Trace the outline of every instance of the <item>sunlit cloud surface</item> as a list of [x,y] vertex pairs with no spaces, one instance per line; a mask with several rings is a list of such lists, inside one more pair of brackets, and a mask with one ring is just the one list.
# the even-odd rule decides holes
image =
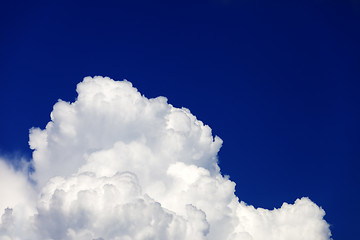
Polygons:
[[271,210],[256,208],[243,202],[234,194],[235,184],[230,178],[222,175],[218,163],[217,155],[222,145],[222,139],[212,135],[211,128],[198,119],[187,108],[177,108],[168,103],[165,97],[148,99],[127,81],[115,81],[109,78],[97,77],[87,77],[77,85],[78,98],[72,103],[59,100],[54,106],[51,116],[51,120],[44,129],[34,128],[30,130],[30,147],[33,151],[33,158],[30,163],[35,170],[29,178],[25,162],[23,169],[15,169],[4,159],[0,160],[0,208],[2,212],[0,231],[0,240],[11,239],[42,239],[81,240],[96,239],[111,240],[180,239],[199,240],[203,239],[218,240],[329,240],[331,236],[329,226],[323,218],[325,214],[324,210],[307,198],[299,198],[292,204],[284,203],[281,208]]

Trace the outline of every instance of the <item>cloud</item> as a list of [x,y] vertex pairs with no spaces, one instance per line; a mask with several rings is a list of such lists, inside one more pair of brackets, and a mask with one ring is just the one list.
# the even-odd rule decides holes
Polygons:
[[[4,158],[0,158],[0,207],[1,211],[0,213],[1,217],[0,222],[0,239],[19,239],[15,237],[20,235],[22,230],[22,226],[26,225],[28,220],[35,212],[35,204],[36,194],[32,185],[28,180],[26,172],[22,169],[15,170],[13,166],[9,165],[7,160],[6,162]],[[27,164],[23,161],[24,168],[27,168]]]
[[60,177],[53,178],[43,191],[35,221],[42,239],[104,239],[203,239],[208,228],[208,224],[205,219],[205,214],[192,205],[187,205],[186,215],[182,217],[166,209],[162,208],[160,204],[142,193],[136,176],[129,172],[122,172],[110,177],[98,177],[93,173],[83,173],[75,175],[67,179]]
[[[253,207],[242,202],[234,195],[235,183],[221,174],[217,161],[217,156],[223,141],[217,136],[213,137],[210,127],[199,120],[186,108],[175,108],[163,97],[149,99],[142,95],[127,81],[117,81],[101,77],[87,78],[77,86],[78,98],[72,103],[59,100],[54,106],[50,120],[45,129],[34,128],[30,130],[30,148],[34,150],[32,162],[35,170],[31,177],[37,184],[31,186],[25,175],[14,170],[5,165],[0,167],[5,173],[4,182],[11,178],[18,185],[2,186],[0,192],[14,195],[7,203],[15,203],[8,206],[2,201],[0,207],[5,208],[1,224],[0,239],[140,239],[183,239],[280,240],[329,240],[331,235],[328,224],[323,218],[326,212],[307,198],[298,199],[294,204],[284,203],[280,209],[269,210]],[[31,210],[29,215],[19,216],[12,213],[25,206]],[[10,230],[19,227],[21,220],[25,230],[21,232]],[[22,189],[27,189],[31,192],[35,191],[37,195],[28,193]],[[19,202],[15,199],[26,199]]]

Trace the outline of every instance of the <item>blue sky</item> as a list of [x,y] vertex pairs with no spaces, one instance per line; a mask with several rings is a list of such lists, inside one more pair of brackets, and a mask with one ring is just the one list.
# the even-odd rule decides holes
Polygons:
[[325,209],[334,239],[353,239],[357,232],[360,195],[359,188],[360,178],[358,174],[360,153],[359,147],[360,93],[360,3],[356,1],[239,1],[202,1],[42,1],[2,3],[0,19],[0,150],[2,154],[32,157],[28,144],[28,129],[34,126],[43,128],[50,119],[49,114],[58,98],[73,102],[76,96],[75,87],[85,76],[103,75],[118,80],[127,79],[147,97],[166,96],[174,106],[189,108],[194,115],[212,128],[213,133],[225,140],[219,156],[221,170],[237,183],[237,194],[240,199],[257,207],[271,208],[280,207],[283,202],[293,202],[297,197],[307,196]]

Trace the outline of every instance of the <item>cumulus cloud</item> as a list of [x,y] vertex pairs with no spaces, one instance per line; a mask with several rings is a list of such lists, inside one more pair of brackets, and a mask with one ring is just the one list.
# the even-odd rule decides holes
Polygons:
[[[8,197],[0,200],[0,206],[4,211],[1,219],[0,232],[0,239],[99,239],[107,240],[148,239],[269,240],[329,240],[331,235],[328,225],[324,219],[325,211],[307,198],[297,199],[294,204],[284,203],[281,208],[272,210],[257,208],[240,201],[234,193],[236,184],[222,174],[216,160],[223,141],[217,136],[213,137],[210,127],[199,120],[186,108],[175,108],[163,97],[149,99],[142,95],[127,81],[117,81],[101,77],[87,78],[77,85],[78,98],[72,103],[59,100],[54,106],[51,116],[51,120],[44,129],[34,128],[30,130],[30,148],[34,150],[32,162],[35,170],[30,177],[36,184],[29,183],[26,174],[15,170],[0,160],[0,183],[7,182],[12,184],[0,185],[1,194]],[[20,215],[21,209],[27,209],[27,214]]]

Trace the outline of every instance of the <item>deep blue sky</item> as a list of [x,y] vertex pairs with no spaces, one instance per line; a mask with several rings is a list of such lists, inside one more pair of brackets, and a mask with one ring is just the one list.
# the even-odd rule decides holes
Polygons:
[[358,173],[360,166],[360,2],[355,0],[271,1],[243,0],[123,1],[48,1],[0,2],[0,154],[17,154],[30,158],[31,154],[27,144],[29,127],[36,126],[43,128],[50,119],[49,115],[58,98],[72,102],[76,98],[75,85],[86,76],[103,75],[118,80],[126,78],[147,97],[166,96],[175,107],[184,106],[213,129],[213,133],[219,136],[225,141],[219,157],[223,174],[228,174],[237,184],[237,195],[247,203],[266,208],[280,207],[283,201],[292,202],[298,197],[307,196],[324,208],[327,214],[325,218],[330,224],[334,239],[354,239],[358,234],[360,207],[360,178]]

